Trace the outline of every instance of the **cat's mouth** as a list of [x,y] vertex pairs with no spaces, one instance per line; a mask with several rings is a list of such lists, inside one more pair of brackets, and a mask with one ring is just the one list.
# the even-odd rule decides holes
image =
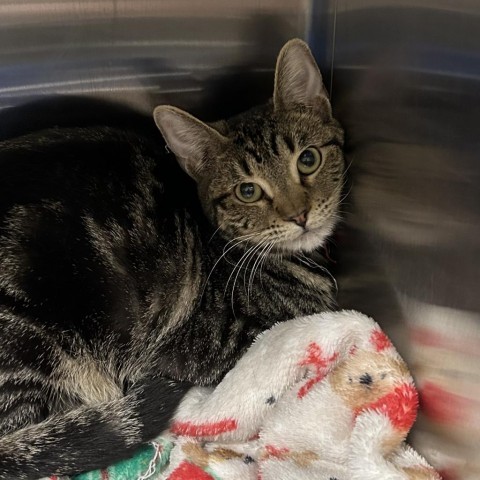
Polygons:
[[281,250],[284,250],[292,252],[310,252],[324,245],[327,238],[332,232],[335,225],[335,221],[333,218],[329,218],[320,227],[311,227],[307,225],[303,230],[298,233],[296,237],[278,242],[276,246]]

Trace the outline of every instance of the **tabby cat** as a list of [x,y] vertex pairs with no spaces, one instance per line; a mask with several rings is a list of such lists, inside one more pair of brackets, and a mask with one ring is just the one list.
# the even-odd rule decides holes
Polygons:
[[311,260],[310,253],[322,246],[335,225],[343,182],[342,130],[332,115],[330,103],[317,66],[306,44],[296,39],[285,44],[277,60],[273,100],[236,117],[208,125],[172,106],[158,106],[153,116],[170,152],[161,139],[108,127],[55,128],[0,142],[0,479],[32,479],[51,474],[68,474],[102,467],[127,456],[165,430],[179,403],[192,384],[213,385],[232,367],[258,333],[285,319],[334,307],[333,280]]

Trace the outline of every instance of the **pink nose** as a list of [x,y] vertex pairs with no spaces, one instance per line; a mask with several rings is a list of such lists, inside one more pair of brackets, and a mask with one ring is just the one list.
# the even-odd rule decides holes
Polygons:
[[297,215],[290,217],[289,216],[289,220],[304,228],[305,228],[307,222],[307,218],[308,212],[309,211],[305,210],[304,211]]

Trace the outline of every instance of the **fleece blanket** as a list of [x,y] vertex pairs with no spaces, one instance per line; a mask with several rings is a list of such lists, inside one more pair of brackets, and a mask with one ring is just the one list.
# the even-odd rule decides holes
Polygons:
[[405,443],[405,439],[416,417],[418,402],[417,393],[409,371],[387,336],[373,320],[355,311],[340,311],[299,318],[278,324],[258,337],[249,350],[216,388],[193,388],[182,402],[169,431],[133,458],[100,472],[92,472],[74,477],[78,480],[136,480],[157,479],[180,480],[314,480],[439,480],[440,476],[419,454]]

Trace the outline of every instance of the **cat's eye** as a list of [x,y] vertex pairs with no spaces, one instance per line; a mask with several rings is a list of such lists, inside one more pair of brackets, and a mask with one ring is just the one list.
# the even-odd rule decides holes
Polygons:
[[242,201],[248,203],[252,203],[257,201],[261,198],[263,194],[263,190],[258,184],[251,182],[245,182],[247,183],[242,183],[237,186],[235,190],[236,196]]
[[310,147],[303,151],[299,156],[297,160],[297,167],[299,172],[304,175],[311,175],[319,168],[322,161],[322,156],[320,152],[316,148]]

